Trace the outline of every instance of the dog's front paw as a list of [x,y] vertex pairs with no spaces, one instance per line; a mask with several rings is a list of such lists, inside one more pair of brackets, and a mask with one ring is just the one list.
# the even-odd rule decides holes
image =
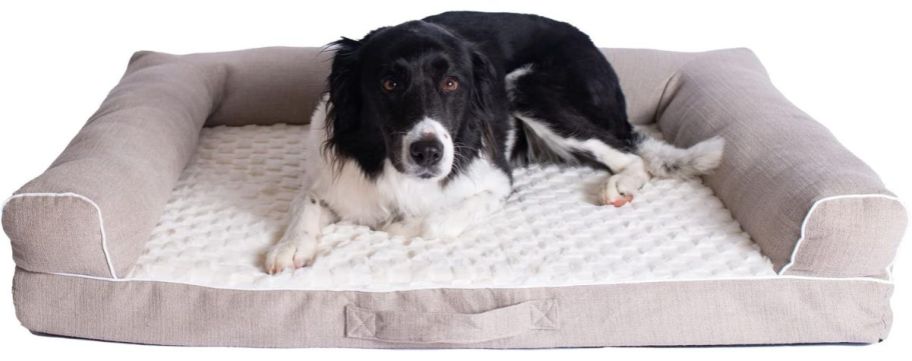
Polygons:
[[288,268],[301,268],[313,264],[317,249],[315,240],[310,240],[292,241],[281,241],[273,246],[266,255],[265,266],[266,273],[273,274],[279,273]]

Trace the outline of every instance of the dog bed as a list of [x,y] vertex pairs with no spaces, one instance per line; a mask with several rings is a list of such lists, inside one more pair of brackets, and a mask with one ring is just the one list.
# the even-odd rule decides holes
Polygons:
[[263,273],[263,251],[281,235],[288,206],[303,177],[306,122],[324,87],[330,56],[314,48],[265,48],[223,53],[177,55],[141,51],[133,56],[122,80],[51,167],[12,195],[3,208],[3,228],[11,240],[16,266],[13,293],[18,319],[32,332],[83,338],[151,344],[274,347],[443,347],[522,348],[604,346],[825,343],[873,343],[885,338],[890,328],[891,263],[906,226],[905,210],[869,167],[841,146],[825,128],[789,103],[772,85],[757,58],[745,48],[693,53],[624,49],[605,50],[621,78],[633,124],[656,127],[668,141],[683,147],[718,134],[728,141],[721,168],[700,180],[652,180],[632,204],[621,208],[596,206],[593,192],[604,172],[571,166],[535,165],[515,170],[515,191],[503,210],[455,240],[406,239],[343,222],[325,228],[315,265],[271,276]]

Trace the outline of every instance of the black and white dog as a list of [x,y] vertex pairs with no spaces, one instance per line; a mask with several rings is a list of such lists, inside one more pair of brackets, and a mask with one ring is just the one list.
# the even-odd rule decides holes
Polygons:
[[341,220],[367,225],[397,235],[431,238],[458,236],[463,230],[499,209],[511,192],[511,167],[532,162],[567,162],[592,166],[610,171],[600,195],[602,203],[624,206],[651,177],[697,176],[718,166],[724,142],[716,137],[684,150],[639,134],[627,121],[624,97],[612,66],[586,35],[571,25],[538,16],[502,13],[450,12],[375,30],[359,41],[344,38],[331,44],[335,50],[327,96],[312,117],[310,137],[311,149],[305,190],[292,202],[286,233],[266,255],[265,268],[270,273],[309,265],[314,259],[322,226]]

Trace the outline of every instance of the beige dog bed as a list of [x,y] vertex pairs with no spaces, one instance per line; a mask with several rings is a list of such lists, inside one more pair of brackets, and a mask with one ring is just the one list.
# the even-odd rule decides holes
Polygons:
[[630,206],[620,208],[595,206],[592,188],[605,174],[591,169],[548,165],[516,169],[515,191],[504,209],[456,240],[406,239],[352,224],[338,223],[324,230],[320,253],[314,266],[273,276],[263,273],[262,253],[281,235],[285,213],[304,173],[305,124],[324,87],[330,56],[314,48],[266,48],[224,53],[183,55],[141,52],[134,56],[123,79],[53,165],[10,197],[3,211],[3,226],[12,243],[15,261],[14,298],[19,319],[32,332],[95,339],[156,344],[276,347],[450,347],[517,348],[630,345],[687,345],[876,342],[885,338],[890,327],[891,263],[907,222],[904,208],[867,166],[841,146],[826,129],[790,104],[772,85],[753,53],[744,49],[691,53],[620,49],[606,50],[626,92],[631,122],[658,128],[667,140],[681,147],[718,135],[728,140],[721,168],[702,180],[653,180]]

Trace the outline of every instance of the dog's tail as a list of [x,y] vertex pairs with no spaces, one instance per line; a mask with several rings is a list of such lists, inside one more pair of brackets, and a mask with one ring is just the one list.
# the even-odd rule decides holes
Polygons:
[[717,168],[721,161],[725,142],[723,138],[717,136],[700,142],[688,148],[678,148],[662,140],[641,133],[635,152],[643,159],[647,170],[652,176],[660,178],[682,178],[693,177],[706,174]]

